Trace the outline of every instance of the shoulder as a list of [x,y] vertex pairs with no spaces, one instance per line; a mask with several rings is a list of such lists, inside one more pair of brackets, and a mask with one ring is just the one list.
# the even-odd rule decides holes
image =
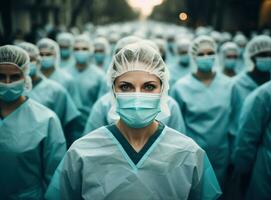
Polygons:
[[110,137],[108,135],[108,130],[105,126],[101,127],[88,133],[74,142],[70,148],[70,149],[84,150],[90,150],[93,148],[98,148],[98,149],[102,148],[104,144],[108,141]]
[[50,119],[58,119],[55,113],[48,108],[39,103],[34,100],[30,99],[28,99],[26,103],[28,104],[29,114],[32,113],[35,117],[37,119],[40,121]]
[[165,141],[175,149],[175,151],[180,152],[186,152],[195,153],[199,151],[203,151],[191,138],[178,131],[171,128],[167,126],[166,125],[164,130],[165,132]]
[[44,81],[46,85],[50,87],[50,90],[53,90],[63,92],[67,90],[62,86],[62,85],[57,82],[53,80],[47,79],[44,80]]
[[192,78],[193,78],[191,73],[188,74],[182,78],[177,81],[175,85],[189,85],[191,82]]
[[256,104],[255,106],[259,106],[263,104],[267,107],[269,108],[271,104],[271,81],[268,82],[259,87],[250,94],[247,99],[249,99],[246,101]]

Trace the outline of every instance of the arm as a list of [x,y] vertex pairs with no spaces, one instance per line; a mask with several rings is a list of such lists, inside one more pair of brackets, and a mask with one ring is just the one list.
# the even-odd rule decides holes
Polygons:
[[99,99],[93,106],[85,126],[84,135],[94,130],[103,126],[108,125],[107,119],[106,117],[109,111],[110,110],[106,110],[106,108],[103,104],[102,99]]
[[268,123],[270,112],[270,105],[266,105],[265,101],[266,102],[261,94],[255,93],[256,91],[247,97],[247,98],[242,109],[239,124],[240,122],[239,132],[237,138],[237,145],[234,156],[234,162],[236,170],[242,173],[246,173],[251,169],[255,159],[258,149],[259,145],[261,142],[262,136],[264,132],[266,124]]
[[213,169],[205,152],[201,150],[196,153],[196,161],[195,159],[196,165],[194,171],[194,173],[191,192],[189,196],[189,200],[201,199],[204,200],[213,200],[218,199],[218,198],[222,193],[216,177]]
[[76,155],[75,151],[72,150],[67,152],[67,153],[59,165],[46,192],[45,197],[46,200],[50,200],[71,199],[81,199],[81,188],[82,178],[80,174],[81,166],[82,164],[79,157]]
[[56,116],[50,118],[49,124],[47,128],[48,133],[47,137],[43,140],[43,151],[42,149],[43,157],[43,168],[45,182],[48,186],[55,170],[63,157],[66,151],[66,144],[63,132],[61,126],[60,122]]
[[168,125],[170,127],[176,130],[177,130],[182,133],[185,134],[185,126],[182,114],[179,106],[175,100],[173,99],[171,99],[171,103],[169,103],[170,110],[171,116],[170,114],[170,119]]

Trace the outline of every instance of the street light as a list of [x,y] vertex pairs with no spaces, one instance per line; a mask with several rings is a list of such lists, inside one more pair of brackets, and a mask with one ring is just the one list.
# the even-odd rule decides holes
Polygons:
[[186,21],[188,18],[188,17],[187,13],[183,12],[182,11],[179,15],[179,19],[182,21]]

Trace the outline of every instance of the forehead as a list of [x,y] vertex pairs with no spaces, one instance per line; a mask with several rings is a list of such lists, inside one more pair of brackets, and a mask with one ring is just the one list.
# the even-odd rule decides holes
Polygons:
[[0,73],[5,74],[16,74],[20,73],[20,74],[22,73],[21,69],[20,69],[14,65],[10,64],[0,64]]
[[122,81],[132,83],[143,83],[152,81],[156,82],[160,82],[160,80],[157,76],[144,71],[130,71],[132,72],[127,72],[118,77],[117,76],[116,82],[120,82]]
[[76,42],[74,45],[74,47],[79,48],[89,48],[88,44],[83,42]]
[[41,48],[39,49],[40,53],[44,53],[53,54],[54,53],[53,50],[52,50],[48,48]]
[[227,55],[236,55],[237,53],[237,51],[232,49],[230,50],[228,50],[224,53]]
[[198,52],[202,52],[209,51],[207,52],[211,51],[214,52],[213,46],[208,42],[206,41],[202,41],[198,46]]

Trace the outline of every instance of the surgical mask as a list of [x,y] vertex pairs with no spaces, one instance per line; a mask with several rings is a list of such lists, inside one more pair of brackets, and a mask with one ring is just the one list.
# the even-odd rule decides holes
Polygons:
[[246,48],[241,47],[240,50],[240,55],[239,53],[240,57],[241,59],[244,53],[245,49]]
[[74,54],[75,58],[77,63],[81,64],[85,64],[89,61],[90,57],[90,55],[89,51],[75,51]]
[[180,55],[178,56],[178,60],[181,65],[183,65],[187,66],[189,63],[189,55],[185,54],[186,55]]
[[212,54],[212,56],[199,56],[196,58],[196,62],[198,67],[198,70],[204,72],[208,72],[212,70],[214,63],[215,58]]
[[153,122],[160,111],[161,111],[160,106],[160,102],[161,94],[139,93],[116,93],[116,97],[117,105],[116,111],[119,115],[126,125],[132,128],[141,128],[145,127],[149,125]]
[[61,56],[62,58],[66,58],[70,57],[71,53],[71,50],[69,49],[61,49],[60,54],[61,52]]
[[256,60],[256,65],[257,69],[263,72],[271,71],[271,57],[257,57]]
[[105,54],[103,53],[95,53],[94,57],[95,55],[95,61],[98,63],[103,63],[103,62],[105,58]]
[[3,83],[0,83],[0,99],[6,102],[11,102],[17,100],[22,94],[24,90],[24,80],[20,80],[12,83],[7,84]]
[[41,68],[44,69],[48,69],[54,67],[55,63],[55,57],[53,56],[43,56],[41,59]]
[[29,75],[32,76],[36,75],[37,71],[37,69],[36,64],[35,64],[31,62],[29,65],[29,69],[30,69]]
[[235,59],[229,58],[225,58],[225,62],[224,60],[225,64],[225,68],[228,69],[235,69],[237,62],[237,60]]

